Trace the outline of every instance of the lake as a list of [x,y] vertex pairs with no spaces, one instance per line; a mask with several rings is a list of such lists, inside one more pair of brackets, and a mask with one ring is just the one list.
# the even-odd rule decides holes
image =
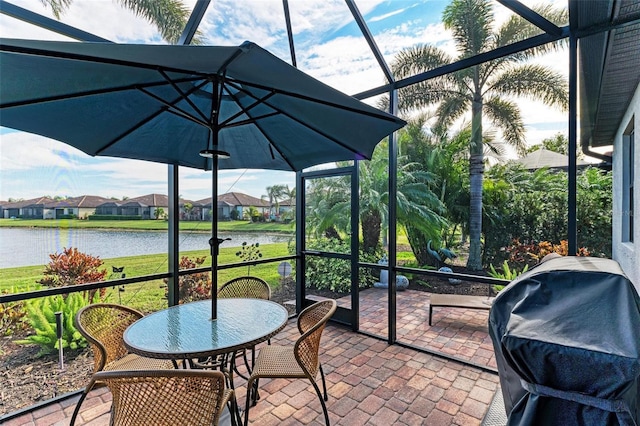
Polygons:
[[[105,259],[118,257],[164,253],[168,251],[168,237],[166,232],[115,231],[111,230],[37,228],[0,228],[0,268],[37,265],[45,265],[50,261],[49,254],[62,252],[62,248],[75,247],[82,252]],[[231,242],[226,240],[221,247],[239,247],[244,242],[265,244],[283,242],[287,242],[293,237],[260,233],[219,233],[219,238],[232,238]],[[180,251],[186,251],[208,249],[210,234],[204,233],[181,232],[179,242]]]

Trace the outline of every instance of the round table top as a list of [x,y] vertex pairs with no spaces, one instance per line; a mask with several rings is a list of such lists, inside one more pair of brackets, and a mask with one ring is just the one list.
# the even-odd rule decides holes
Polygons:
[[193,302],[175,306],[151,314],[140,319],[127,328],[124,334],[124,345],[133,353],[151,358],[172,359],[182,359],[212,356],[252,346],[268,339],[284,328],[288,319],[288,312],[284,307],[274,302],[258,299],[234,298],[218,299],[217,309],[218,319],[211,320],[212,306],[211,300]]

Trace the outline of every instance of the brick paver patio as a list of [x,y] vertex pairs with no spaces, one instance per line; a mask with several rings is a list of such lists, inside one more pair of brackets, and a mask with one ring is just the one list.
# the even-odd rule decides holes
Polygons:
[[[490,369],[497,370],[492,343],[488,333],[488,311],[472,309],[439,307],[434,310],[432,326],[428,326],[429,306],[429,293],[411,290],[396,293],[397,327],[397,340],[403,343],[434,351],[438,351]],[[387,289],[370,288],[360,292],[360,330],[384,337],[388,336]],[[339,301],[340,306],[349,306],[348,297]]]
[[[329,398],[327,404],[332,425],[443,425],[480,425],[497,388],[499,380],[497,375],[441,357],[394,345],[330,324],[323,335],[321,357],[326,375]],[[398,340],[404,343],[439,351],[491,368],[496,365],[487,331],[487,311],[455,308],[439,308],[434,313],[433,327],[428,325],[428,293],[408,290],[397,294]],[[250,423],[257,425],[324,425],[321,406],[311,385],[306,380],[261,380],[261,398],[250,413]],[[381,336],[387,336],[386,290],[370,289],[360,293],[360,310],[361,330]],[[47,406],[7,422],[6,426],[29,425],[68,425],[77,398]],[[78,425],[107,425],[111,396],[106,388],[93,391],[83,404]],[[294,320],[290,320],[285,330],[272,340],[273,344],[292,344],[299,335]],[[243,379],[236,377],[236,388],[239,405],[244,408],[245,388]],[[339,301],[340,306],[349,305],[346,298]]]

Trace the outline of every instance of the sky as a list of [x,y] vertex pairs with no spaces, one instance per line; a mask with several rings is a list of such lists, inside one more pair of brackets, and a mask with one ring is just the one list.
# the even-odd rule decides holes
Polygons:
[[[96,195],[105,197],[130,198],[151,193],[167,194],[167,165],[134,160],[89,156],[63,143],[36,135],[0,127],[0,200],[36,198],[42,196],[65,196]],[[348,94],[353,95],[384,84],[384,77],[343,0],[306,0],[289,2],[298,68],[329,85]],[[387,62],[404,48],[418,44],[434,44],[456,57],[455,44],[439,20],[448,1],[436,0],[355,0]],[[291,63],[281,0],[216,0],[211,2],[200,28],[204,43],[210,45],[237,45],[246,40],[253,41],[282,59]],[[61,18],[62,22],[118,43],[165,44],[153,26],[122,7],[114,0],[75,0]],[[259,198],[267,193],[267,186],[280,185],[295,186],[295,173],[241,169],[219,172],[219,193],[240,192]],[[567,134],[567,113],[530,100],[518,100],[526,127],[526,140],[530,146],[558,133]],[[180,167],[179,192],[183,198],[197,201],[211,196],[211,172]],[[64,37],[0,14],[0,37],[51,40],[69,40]],[[542,63],[566,74],[568,61],[566,50],[540,58]],[[52,18],[51,10],[36,0],[8,0],[13,4]],[[512,13],[497,2],[494,7],[497,24],[503,23]],[[566,1],[545,0],[565,8]],[[185,4],[191,9],[196,0],[185,0]]]

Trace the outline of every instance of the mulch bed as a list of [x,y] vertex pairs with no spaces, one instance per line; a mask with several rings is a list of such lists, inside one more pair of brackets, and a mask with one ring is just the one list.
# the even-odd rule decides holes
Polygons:
[[39,347],[32,345],[18,345],[14,341],[26,337],[27,333],[23,335],[2,338],[0,345],[1,356],[0,363],[0,382],[2,386],[0,390],[0,416],[9,413],[84,387],[88,382],[93,369],[93,358],[89,350],[73,351],[64,351],[64,370],[60,370],[58,353],[38,357]]

